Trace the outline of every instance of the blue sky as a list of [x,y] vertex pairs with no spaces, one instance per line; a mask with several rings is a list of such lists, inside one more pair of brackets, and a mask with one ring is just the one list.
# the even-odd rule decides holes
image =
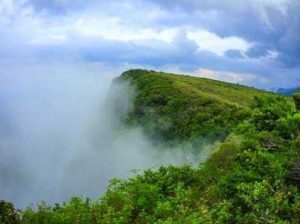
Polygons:
[[261,88],[290,87],[300,86],[300,2],[296,0],[247,0],[243,1],[229,0],[218,1],[214,0],[110,0],[97,1],[93,0],[0,0],[0,7],[0,82],[8,81],[7,77],[25,75],[29,73],[36,75],[45,72],[67,71],[93,73],[106,77],[114,77],[120,74],[123,70],[131,68],[143,68],[161,70],[171,72],[188,74],[250,85]]

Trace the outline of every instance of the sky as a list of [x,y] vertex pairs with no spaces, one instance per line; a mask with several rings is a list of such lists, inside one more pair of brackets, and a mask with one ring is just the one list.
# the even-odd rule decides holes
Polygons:
[[300,2],[296,0],[247,0],[243,1],[229,0],[218,1],[213,0],[83,0],[0,0],[0,87],[6,88],[14,77],[26,76],[26,72],[37,76],[43,73],[57,73],[67,70],[71,73],[80,71],[84,73],[97,74],[103,77],[116,77],[124,70],[132,68],[143,68],[206,77],[268,89],[282,87],[287,88],[300,86]]

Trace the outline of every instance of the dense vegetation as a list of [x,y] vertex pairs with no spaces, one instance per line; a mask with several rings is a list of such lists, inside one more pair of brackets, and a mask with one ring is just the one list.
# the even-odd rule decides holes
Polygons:
[[139,125],[143,127],[146,134],[150,135],[151,139],[155,142],[171,143],[175,141],[175,143],[186,141],[191,142],[204,139],[213,141],[222,139],[224,140],[234,127],[250,115],[249,107],[251,107],[256,96],[268,96],[273,94],[256,90],[248,87],[206,79],[202,79],[194,77],[153,72],[142,70],[131,70],[124,73],[116,82],[130,82],[136,89],[132,109],[128,114],[126,118],[127,123]]
[[203,79],[137,70],[133,70],[123,74],[116,82],[130,81],[135,87],[136,91],[132,108],[123,120],[130,125],[137,124],[142,126],[147,134],[159,142],[192,141],[199,137],[203,138],[222,139],[223,143],[219,147],[207,161],[195,169],[189,166],[177,167],[162,167],[157,170],[146,170],[127,180],[113,179],[104,196],[95,202],[82,198],[74,198],[64,204],[51,206],[41,203],[36,211],[31,208],[20,211],[16,210],[9,202],[0,201],[0,223],[94,223],[259,223],[300,223],[300,195],[299,191],[300,169],[300,114],[295,105],[299,105],[296,97],[294,97],[296,104],[289,98],[241,86]]
[[296,92],[293,96],[294,101],[296,105],[296,107],[299,111],[300,109],[300,92]]

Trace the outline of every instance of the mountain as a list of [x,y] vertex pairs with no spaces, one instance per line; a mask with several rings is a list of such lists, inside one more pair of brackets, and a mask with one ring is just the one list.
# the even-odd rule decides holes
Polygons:
[[294,94],[295,93],[300,91],[300,87],[295,87],[297,88],[279,88],[274,92],[281,94],[290,96]]
[[225,139],[234,127],[238,125],[243,120],[250,115],[248,108],[252,107],[256,97],[261,96],[275,96],[272,93],[258,90],[244,86],[207,79],[188,76],[170,74],[159,72],[140,70],[131,70],[123,73],[115,82],[117,83],[128,82],[135,88],[135,96],[132,109],[127,115],[126,120],[129,123],[142,126],[147,134],[156,141],[164,142],[193,141],[201,137],[212,140],[219,139]]
[[140,126],[153,143],[162,146],[173,146],[187,142],[196,142],[195,150],[201,150],[201,141],[220,141],[207,161],[197,167],[185,166],[178,167],[170,166],[146,170],[126,180],[113,179],[103,197],[95,202],[77,197],[62,205],[49,206],[41,203],[36,210],[29,208],[22,211],[16,210],[11,203],[0,201],[0,223],[165,223],[300,223],[300,183],[300,115],[292,98],[243,86],[206,79],[144,70],[128,70],[114,81],[113,85],[128,85],[127,92],[132,98],[132,103],[120,122],[126,126]]

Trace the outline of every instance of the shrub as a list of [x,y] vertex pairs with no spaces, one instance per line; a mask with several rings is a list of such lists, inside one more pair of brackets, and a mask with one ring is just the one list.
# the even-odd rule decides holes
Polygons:
[[300,92],[298,92],[294,94],[293,97],[297,110],[300,110]]

